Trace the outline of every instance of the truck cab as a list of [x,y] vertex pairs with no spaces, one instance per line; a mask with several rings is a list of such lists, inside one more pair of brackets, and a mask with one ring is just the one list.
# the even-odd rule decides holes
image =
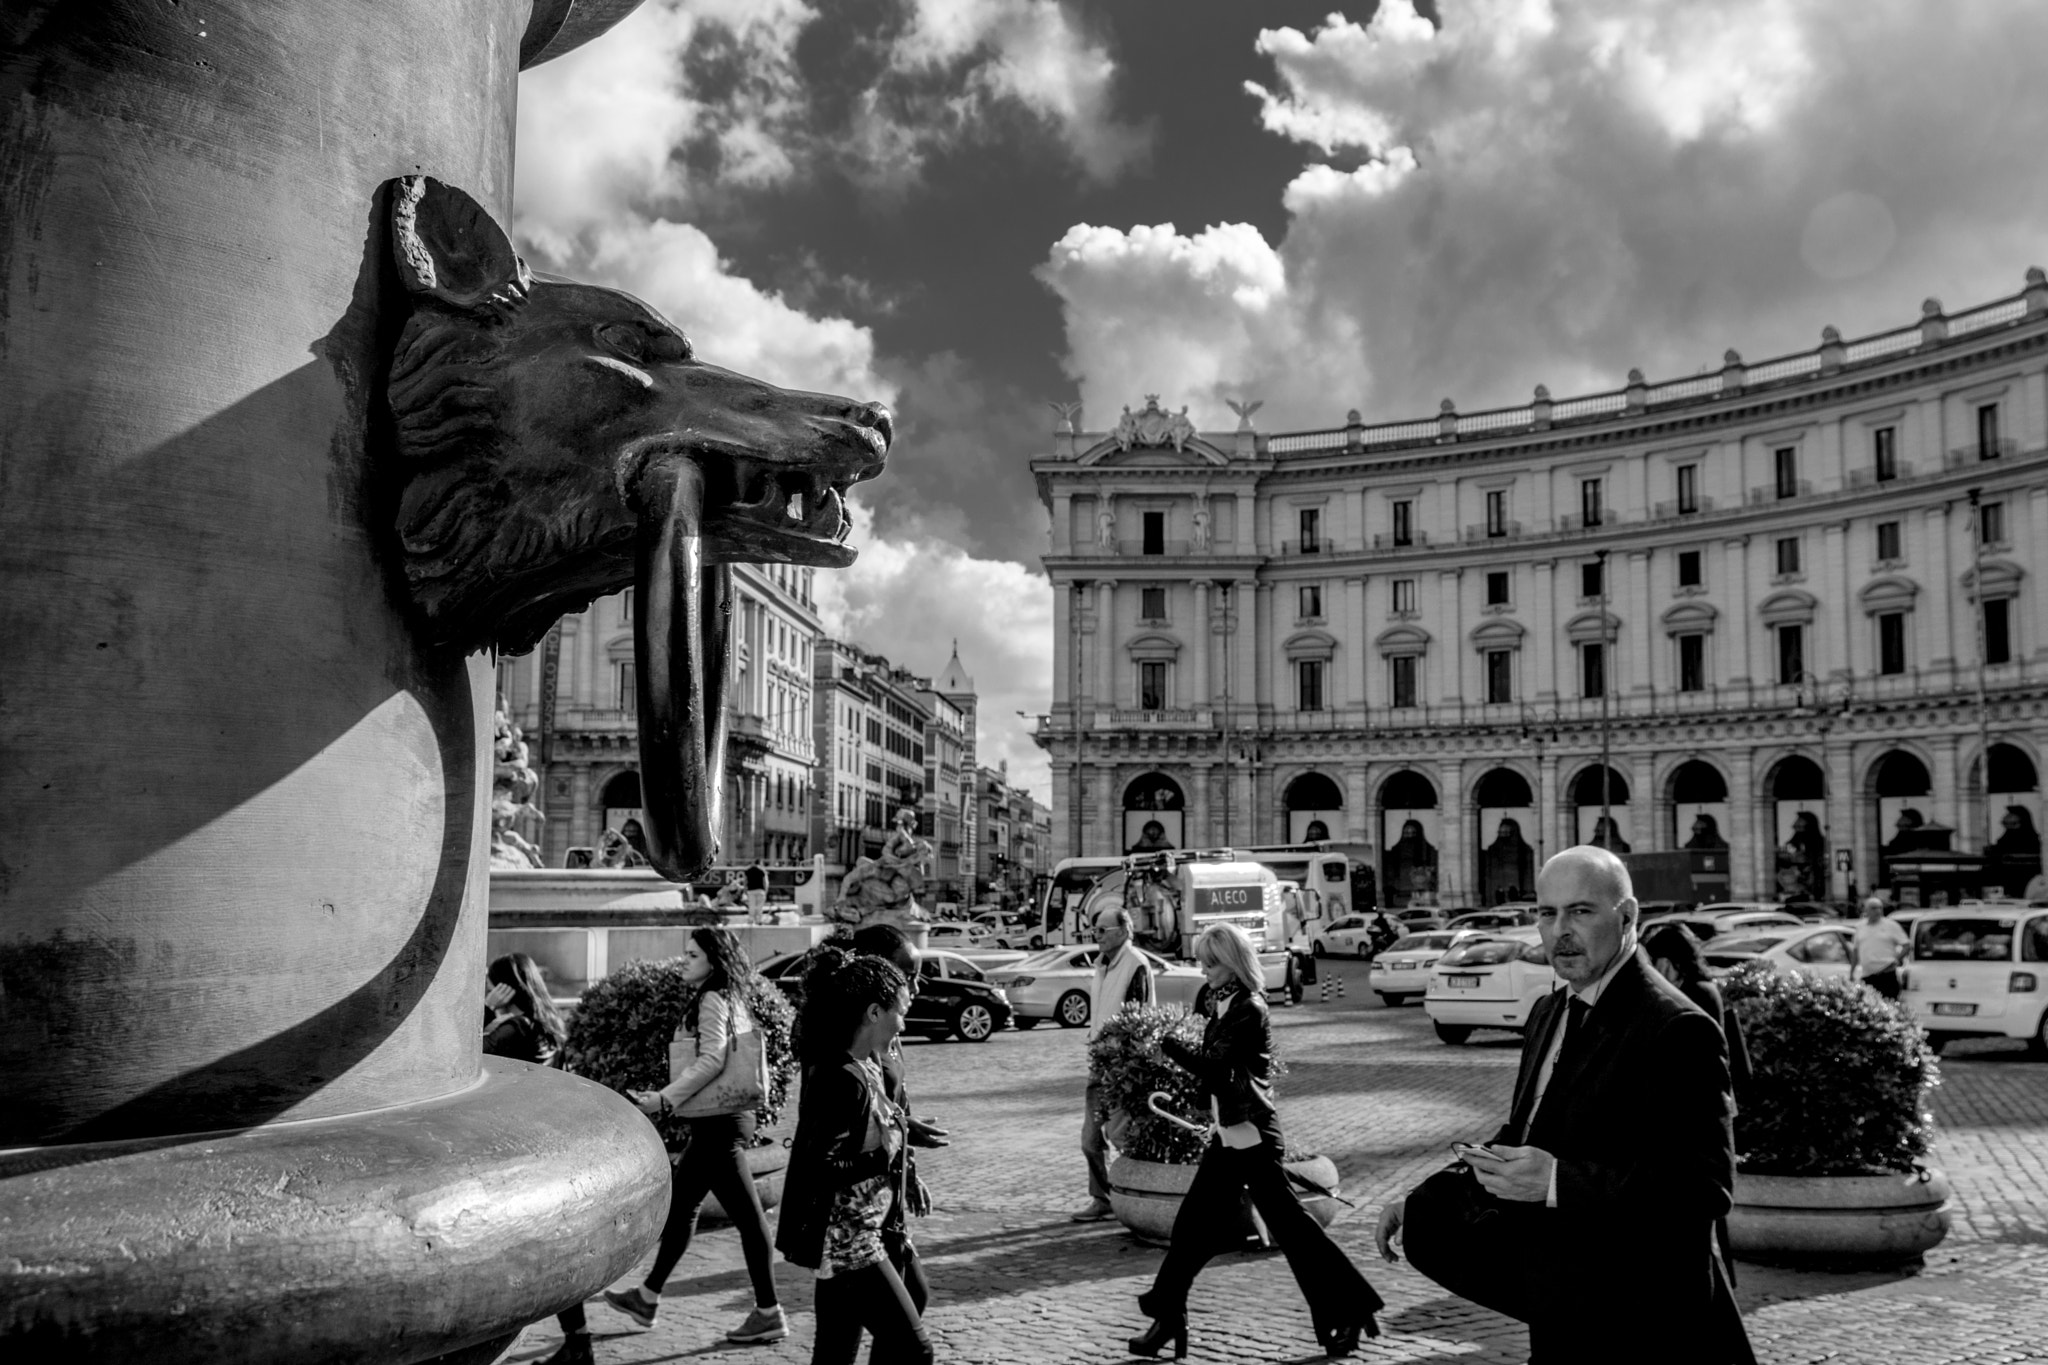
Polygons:
[[1120,905],[1132,915],[1136,943],[1171,959],[1190,960],[1195,939],[1212,924],[1229,923],[1245,931],[1258,953],[1268,992],[1295,998],[1298,990],[1278,878],[1263,863],[1222,860],[1197,854],[1165,853],[1133,856],[1119,870],[1101,875],[1082,900],[1076,916],[1077,928],[1091,933],[1094,916],[1109,905]]

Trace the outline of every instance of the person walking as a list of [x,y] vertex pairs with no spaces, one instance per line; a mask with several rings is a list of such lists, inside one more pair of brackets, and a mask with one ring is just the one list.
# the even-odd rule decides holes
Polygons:
[[1127,1345],[1134,1355],[1157,1356],[1170,1342],[1178,1359],[1188,1350],[1188,1303],[1193,1282],[1212,1256],[1237,1246],[1238,1211],[1247,1193],[1285,1257],[1309,1308],[1317,1339],[1331,1357],[1349,1355],[1362,1337],[1379,1335],[1375,1316],[1384,1306],[1381,1297],[1296,1198],[1282,1164],[1285,1147],[1271,1085],[1273,1054],[1262,972],[1250,939],[1234,925],[1214,925],[1197,937],[1193,952],[1207,979],[1206,1022],[1200,1048],[1190,1048],[1170,1035],[1161,1041],[1168,1058],[1198,1078],[1210,1105],[1215,1129],[1173,1223],[1169,1248],[1150,1289],[1139,1297],[1139,1308],[1154,1321]]
[[905,1197],[908,1116],[890,1096],[877,1058],[900,1035],[911,997],[910,984],[896,967],[880,957],[857,955],[829,946],[820,949],[806,974],[797,1034],[803,1069],[799,1110],[774,1245],[788,1261],[817,1275],[812,1365],[853,1365],[864,1330],[873,1337],[870,1365],[930,1365],[935,1356],[919,1310],[884,1245],[883,1232],[893,1205]]
[[1910,941],[1903,927],[1886,915],[1886,904],[1881,896],[1873,894],[1865,903],[1863,921],[1856,931],[1853,942],[1853,951],[1858,979],[1888,1000],[1897,1000],[1901,990],[1898,968],[1907,955]]
[[[745,1320],[726,1335],[729,1342],[761,1345],[783,1339],[788,1329],[773,1279],[769,1229],[745,1155],[754,1144],[756,1099],[749,1098],[742,1108],[692,1114],[682,1122],[687,1135],[679,1155],[672,1158],[671,1203],[653,1262],[643,1283],[624,1291],[605,1291],[605,1301],[643,1327],[654,1326],[667,1280],[690,1245],[703,1199],[714,1194],[739,1234],[756,1304]],[[679,962],[688,989],[675,1037],[695,1041],[695,1058],[659,1090],[627,1092],[645,1114],[666,1118],[718,1079],[743,1036],[757,1029],[745,1000],[752,969],[745,949],[735,934],[725,928],[699,927],[691,930]]]
[[1625,864],[1608,850],[1580,845],[1553,856],[1537,876],[1538,932],[1564,988],[1538,1001],[1529,1020],[1508,1120],[1488,1145],[1459,1144],[1460,1161],[1382,1209],[1376,1237],[1382,1257],[1394,1262],[1397,1237],[1413,1267],[1456,1295],[1529,1324],[1530,1365],[1756,1365],[1713,1229],[1732,1207],[1734,1155],[1725,1039],[1712,1019],[1646,963],[1637,942],[1638,905]]
[[[1089,1043],[1099,1037],[1104,1027],[1126,1003],[1152,1004],[1156,994],[1150,967],[1140,951],[1131,945],[1133,922],[1128,910],[1119,905],[1106,908],[1096,914],[1094,926],[1099,949],[1090,993]],[[1091,1067],[1085,1089],[1081,1147],[1088,1170],[1089,1203],[1070,1216],[1074,1222],[1098,1222],[1111,1216],[1107,1151],[1102,1129],[1102,1117],[1107,1104],[1106,1091]]]
[[767,872],[757,857],[744,870],[745,901],[748,908],[750,923],[759,925],[762,921],[767,898],[768,879]]
[[1642,948],[1654,968],[1721,1027],[1727,1049],[1729,1076],[1738,1111],[1751,1081],[1751,1063],[1737,1014],[1727,1003],[1707,970],[1698,942],[1691,932],[1676,924],[1661,924],[1643,935]]

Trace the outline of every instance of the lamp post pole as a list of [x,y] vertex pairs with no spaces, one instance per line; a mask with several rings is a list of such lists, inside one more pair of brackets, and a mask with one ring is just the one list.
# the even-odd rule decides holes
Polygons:
[[1996,821],[1994,816],[1990,785],[1987,688],[1986,679],[1988,633],[1983,575],[1983,519],[1981,505],[1982,487],[1969,489],[1967,494],[1971,511],[1971,539],[1973,558],[1972,580],[1976,598],[1974,617],[1976,656],[1975,682],[1981,792],[1983,801],[1982,848],[1987,858],[1995,839]]
[[1232,785],[1232,755],[1233,745],[1231,727],[1232,674],[1229,648],[1233,605],[1231,580],[1219,579],[1214,582],[1219,594],[1221,634],[1223,638],[1223,691],[1222,695],[1223,807],[1222,846],[1228,848],[1231,844],[1231,814],[1234,797]]
[[1070,790],[1073,830],[1070,856],[1082,857],[1084,765],[1082,750],[1081,685],[1084,674],[1081,661],[1081,641],[1083,637],[1081,618],[1088,581],[1073,582],[1073,596],[1070,610],[1072,641],[1070,652],[1071,674],[1069,716],[1073,749],[1073,766]]
[[1602,644],[1600,689],[1601,755],[1601,781],[1602,837],[1611,845],[1615,835],[1611,817],[1611,731],[1609,702],[1614,662],[1612,658],[1613,639],[1608,626],[1609,587],[1607,571],[1609,551],[1601,548],[1597,553],[1600,570],[1600,629]]

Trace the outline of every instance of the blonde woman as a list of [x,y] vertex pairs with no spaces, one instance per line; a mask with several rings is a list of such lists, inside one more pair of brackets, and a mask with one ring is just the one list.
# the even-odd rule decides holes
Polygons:
[[1207,979],[1204,1007],[1207,1019],[1200,1049],[1191,1049],[1170,1036],[1162,1044],[1169,1058],[1201,1080],[1215,1123],[1210,1142],[1177,1214],[1167,1255],[1139,1308],[1154,1320],[1148,1331],[1128,1342],[1132,1354],[1156,1357],[1170,1341],[1178,1359],[1187,1352],[1187,1299],[1194,1280],[1211,1256],[1232,1248],[1240,1197],[1248,1194],[1285,1256],[1308,1305],[1319,1341],[1332,1358],[1351,1354],[1361,1337],[1379,1335],[1374,1315],[1384,1304],[1363,1276],[1296,1199],[1282,1165],[1284,1146],[1270,1081],[1273,1065],[1271,1033],[1262,972],[1250,940],[1235,926],[1219,925],[1205,930],[1194,943],[1195,956]]

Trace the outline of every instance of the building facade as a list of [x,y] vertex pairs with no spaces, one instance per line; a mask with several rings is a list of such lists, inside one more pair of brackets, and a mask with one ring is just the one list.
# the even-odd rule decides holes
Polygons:
[[980,852],[976,867],[975,900],[1015,907],[1030,903],[1034,877],[1049,869],[1050,810],[1023,786],[1012,784],[1006,761],[995,768],[978,768],[974,791],[978,825],[981,831]]
[[919,692],[928,717],[925,732],[925,787],[920,819],[920,832],[933,846],[933,864],[927,899],[934,903],[967,904],[968,878],[972,864],[963,860],[969,819],[970,772],[962,767],[968,739],[967,718],[952,700],[928,686]]
[[[728,684],[729,721],[722,862],[792,864],[809,859],[816,761],[811,686],[819,624],[813,594],[814,568],[742,564],[734,567],[734,639]],[[560,866],[571,847],[595,847],[600,833],[640,814],[632,589],[564,617],[539,649],[501,664],[500,683],[516,721],[524,728],[542,779],[540,803],[546,818],[532,835],[550,866]]]
[[1703,890],[1739,898],[1800,899],[1891,885],[1907,898],[1957,895],[1970,877],[2016,890],[2039,865],[2039,767],[2048,732],[2048,485],[2048,278],[2031,270],[2022,294],[1951,316],[1930,300],[1917,324],[1851,342],[1827,328],[1816,350],[1656,384],[1632,371],[1623,390],[1469,415],[1446,403],[1429,418],[1281,435],[1253,429],[1203,434],[1152,401],[1104,433],[1062,428],[1033,468],[1052,527],[1046,566],[1056,592],[1055,701],[1037,736],[1053,761],[1052,855],[1331,838],[1372,866],[1386,902],[1482,903],[1527,894],[1542,857],[1574,842],[1694,854]]
[[819,799],[812,811],[814,845],[825,855],[828,891],[860,857],[878,855],[898,808],[925,812],[928,713],[923,697],[931,683],[884,658],[845,641],[821,639],[814,654],[814,720],[819,766],[816,776]]

